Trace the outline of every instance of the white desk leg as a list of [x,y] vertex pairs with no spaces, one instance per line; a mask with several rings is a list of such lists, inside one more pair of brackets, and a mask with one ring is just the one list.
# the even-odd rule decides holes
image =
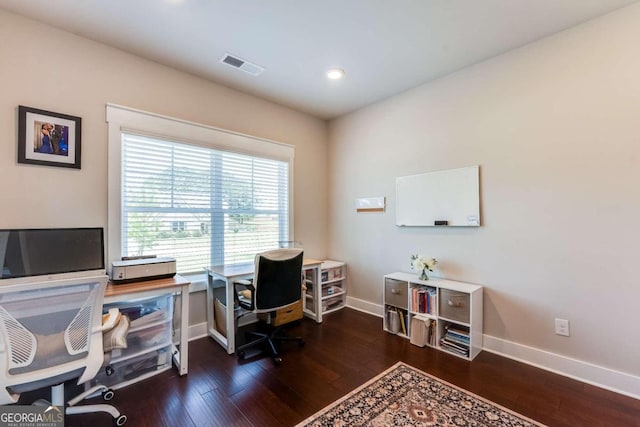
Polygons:
[[206,298],[207,304],[206,308],[207,328],[207,333],[213,337],[214,321],[214,314],[213,310],[214,294],[212,284],[215,278],[210,271],[207,274],[207,285]]
[[314,268],[315,272],[315,277],[314,292],[315,294],[314,301],[316,312],[316,319],[315,319],[317,323],[322,323],[322,285],[321,272],[321,268],[322,267],[318,266]]
[[227,322],[226,320],[227,332],[227,353],[232,355],[235,351],[235,315],[234,311],[235,305],[233,283],[230,283],[229,279],[225,278],[226,296],[226,314]]
[[318,323],[322,323],[322,304],[320,299],[322,294],[321,287],[321,269],[320,265],[304,268],[305,273],[310,272],[311,273],[312,299],[312,305],[310,308],[304,290],[302,294],[303,302],[303,311],[306,316],[311,318]]
[[188,371],[188,336],[189,314],[189,286],[182,286],[181,295],[181,311],[180,354],[180,375],[186,375]]

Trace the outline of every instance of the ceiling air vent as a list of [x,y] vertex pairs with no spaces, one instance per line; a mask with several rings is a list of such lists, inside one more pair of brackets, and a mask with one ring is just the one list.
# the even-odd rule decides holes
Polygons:
[[258,76],[264,71],[264,67],[257,65],[242,59],[236,56],[226,53],[220,61],[225,64],[229,66],[243,71],[254,76]]

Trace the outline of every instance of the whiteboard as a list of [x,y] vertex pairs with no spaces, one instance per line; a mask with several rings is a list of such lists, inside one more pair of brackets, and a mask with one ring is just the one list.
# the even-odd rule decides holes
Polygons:
[[467,167],[408,176],[396,178],[396,226],[436,226],[436,221],[441,222],[443,226],[480,226],[479,179],[479,165]]

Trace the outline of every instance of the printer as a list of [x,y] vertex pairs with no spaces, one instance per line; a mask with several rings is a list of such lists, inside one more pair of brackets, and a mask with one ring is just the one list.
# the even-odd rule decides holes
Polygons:
[[128,259],[112,262],[111,275],[112,282],[116,284],[130,283],[131,282],[173,277],[176,273],[176,262],[175,258],[167,257],[145,257],[141,258]]

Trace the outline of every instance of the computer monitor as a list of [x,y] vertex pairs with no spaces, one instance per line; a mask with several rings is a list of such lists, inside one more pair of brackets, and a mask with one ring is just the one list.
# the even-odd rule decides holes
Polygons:
[[105,269],[104,252],[104,233],[103,228],[47,228],[45,229],[0,229],[0,279],[14,279],[18,278]]

